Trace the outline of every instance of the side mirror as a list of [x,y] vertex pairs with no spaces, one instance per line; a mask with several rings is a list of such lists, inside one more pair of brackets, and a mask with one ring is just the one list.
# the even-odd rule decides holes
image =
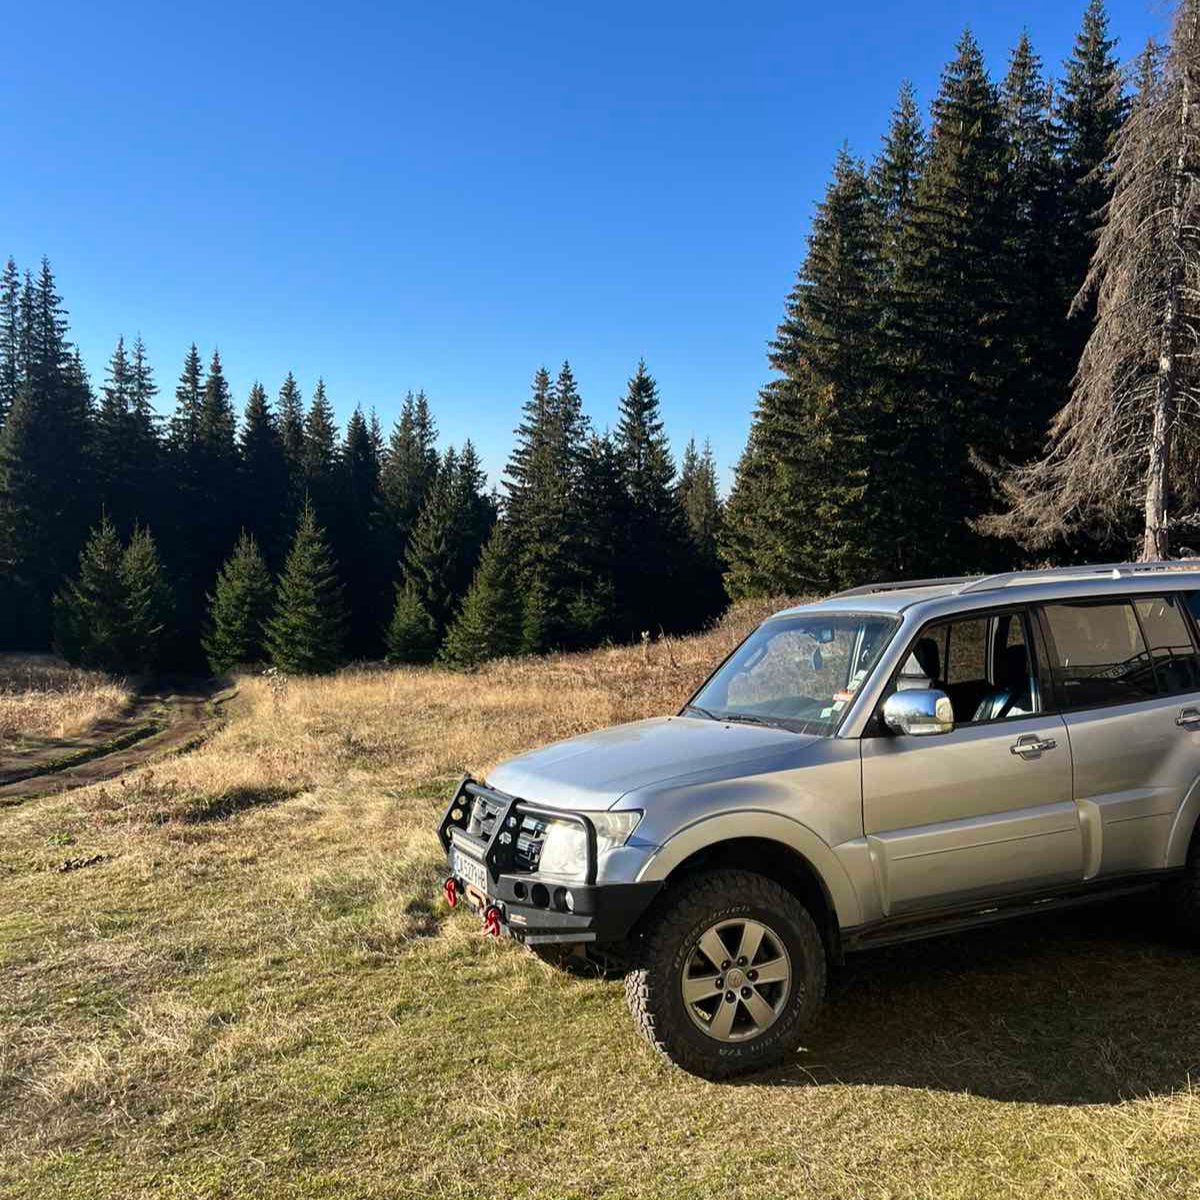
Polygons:
[[954,719],[951,701],[944,692],[930,687],[893,692],[884,703],[882,715],[887,727],[897,733],[914,736],[924,736],[950,733],[954,728]]

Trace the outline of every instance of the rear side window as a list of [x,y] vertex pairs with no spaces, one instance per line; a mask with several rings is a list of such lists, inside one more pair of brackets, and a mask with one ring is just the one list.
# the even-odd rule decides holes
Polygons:
[[1124,602],[1052,604],[1043,609],[1054,652],[1054,677],[1063,707],[1070,709],[1134,701],[1155,695],[1157,690],[1154,668],[1132,604]]
[[1184,612],[1182,596],[1171,596],[1140,598],[1133,602],[1155,667],[1159,691],[1168,694],[1200,690],[1200,664]]

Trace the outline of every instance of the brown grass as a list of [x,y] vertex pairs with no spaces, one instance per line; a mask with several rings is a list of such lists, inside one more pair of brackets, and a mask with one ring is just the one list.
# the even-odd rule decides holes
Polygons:
[[[18,1197],[650,1197],[913,1196],[1166,1197],[1200,1192],[1200,1098],[1189,1080],[1200,1065],[1200,963],[1154,934],[1154,912],[1121,907],[860,956],[834,976],[829,1005],[806,1050],[776,1073],[736,1085],[709,1085],[664,1068],[633,1035],[617,981],[560,976],[514,946],[484,939],[475,920],[436,899],[442,865],[432,827],[453,777],[533,744],[617,720],[674,709],[753,618],[744,611],[712,635],[642,652],[637,648],[498,665],[468,677],[427,670],[348,672],[326,680],[294,681],[278,701],[262,681],[246,681],[227,726],[199,751],[113,783],[0,811],[0,1194]],[[84,870],[60,868],[107,854]]]
[[74,668],[49,655],[0,655],[0,747],[15,743],[22,738],[68,738],[84,732],[98,722],[118,715],[130,702],[131,691],[126,682],[101,673]]

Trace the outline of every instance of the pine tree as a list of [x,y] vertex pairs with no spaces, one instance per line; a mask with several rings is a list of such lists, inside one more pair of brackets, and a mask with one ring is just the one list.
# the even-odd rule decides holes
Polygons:
[[439,642],[469,583],[491,525],[490,506],[481,491],[483,476],[469,442],[460,456],[451,446],[444,455],[435,481],[420,512],[405,553],[405,588],[413,593],[432,620]]
[[160,492],[160,444],[152,400],[155,389],[141,340],[136,341],[132,358],[127,354],[121,337],[111,357],[96,416],[93,437],[93,458],[99,499],[122,535],[128,535],[138,523],[159,514]]
[[455,667],[470,667],[489,660],[514,654],[520,649],[522,637],[522,610],[515,584],[514,566],[506,531],[503,526],[497,526],[486,546],[460,611],[449,627],[440,656],[442,660]]
[[410,391],[404,400],[399,418],[393,428],[381,463],[379,524],[381,532],[381,554],[389,564],[393,579],[399,574],[405,549],[421,508],[437,474],[436,428],[424,392],[415,397]]
[[160,562],[154,540],[148,528],[143,526],[135,528],[121,558],[120,579],[124,609],[120,648],[124,668],[143,675],[153,675],[161,664],[173,632],[174,598]]
[[634,623],[621,605],[617,587],[622,570],[629,519],[629,508],[620,458],[611,436],[607,433],[589,437],[582,459],[577,508],[579,515],[579,575],[570,598],[567,621],[578,645],[595,644],[609,638],[628,634]]
[[778,538],[771,536],[774,527],[772,520],[778,509],[772,506],[777,474],[763,444],[764,431],[756,413],[746,444],[735,470],[733,487],[724,509],[720,542],[721,556],[726,565],[724,584],[730,598],[739,599],[779,594],[784,573],[782,566],[783,553]]
[[288,526],[294,525],[303,506],[305,493],[304,486],[304,433],[305,413],[302,395],[293,374],[289,372],[279,391],[277,406],[279,434],[287,469],[289,487]]
[[1025,459],[1040,450],[1046,427],[1066,396],[1077,361],[1070,357],[1066,306],[1062,293],[1060,246],[1063,198],[1050,111],[1050,90],[1027,33],[1023,34],[1011,56],[1010,67],[1001,89],[1002,127],[1007,149],[1008,231],[1008,277],[1004,288],[1008,301],[1006,340],[1014,369],[1006,389],[1005,421],[1009,431],[1008,450],[1016,459]]
[[337,501],[338,445],[338,433],[332,407],[327,397],[323,380],[319,379],[304,423],[303,466],[304,485],[311,503],[320,519],[328,526],[334,520]]
[[180,652],[185,658],[199,632],[205,586],[205,568],[208,531],[205,527],[208,502],[206,456],[200,440],[200,426],[204,395],[203,364],[196,344],[192,343],[186,354],[175,392],[175,408],[167,423],[165,458],[169,477],[172,483],[168,508],[170,535],[163,546],[172,577],[176,580],[178,603],[177,617],[180,634]]
[[438,651],[439,637],[433,620],[413,587],[406,585],[397,585],[395,605],[386,636],[387,660],[393,663],[427,663],[432,661]]
[[27,274],[19,303],[19,383],[13,405],[0,432],[0,563],[5,565],[6,584],[0,634],[0,645],[38,648],[48,644],[50,599],[70,570],[87,535],[88,513],[94,511],[94,483],[90,469],[91,395],[81,365],[66,338],[67,321],[48,261],[44,259],[36,282]]
[[546,641],[529,648],[540,651],[555,648],[576,640],[568,608],[581,582],[583,535],[579,491],[590,429],[569,363],[564,362],[554,382],[544,367],[535,374],[531,398],[525,403],[506,473],[507,497],[505,511],[514,553],[519,564],[518,579],[521,590],[533,596],[536,587],[538,621],[527,623],[530,636],[540,629]]
[[264,387],[256,381],[250,391],[244,412],[240,436],[240,512],[243,523],[243,540],[247,532],[263,548],[268,561],[281,566],[286,553],[286,533],[289,508],[289,484],[287,463],[277,421]]
[[175,463],[176,469],[192,469],[199,430],[201,411],[203,403],[202,363],[196,344],[192,343],[186,356],[175,395],[176,407],[168,426],[168,440]]
[[221,568],[213,594],[209,598],[208,626],[203,643],[208,662],[214,673],[223,674],[236,667],[261,662],[265,656],[265,631],[272,612],[274,586],[266,563],[252,534],[243,531],[231,556]]
[[690,625],[697,615],[681,602],[680,585],[694,585],[694,561],[690,551],[686,522],[675,487],[675,468],[663,424],[657,386],[642,360],[619,404],[619,418],[614,440],[622,471],[627,515],[617,587],[621,605],[635,625],[626,634],[662,628],[670,631]]
[[103,515],[80,552],[77,574],[54,599],[55,648],[68,662],[96,669],[118,671],[124,669],[127,640],[126,587],[122,577],[122,547],[115,526]]
[[[1127,110],[1120,64],[1115,52],[1117,41],[1109,36],[1109,23],[1103,0],[1090,0],[1061,86],[1055,114],[1060,155],[1062,199],[1060,272],[1060,304],[1065,311],[1084,284],[1111,189],[1111,162],[1116,140]],[[1089,294],[1071,318],[1064,355],[1073,366],[1078,363],[1095,318],[1094,298]]]
[[322,530],[317,523],[312,505],[305,504],[285,567],[277,586],[274,611],[266,629],[266,647],[272,664],[280,670],[292,674],[321,674],[333,670],[341,659],[346,620],[342,588]]
[[9,257],[0,280],[0,431],[15,400],[20,378],[20,277],[15,261]]
[[972,446],[1008,447],[1014,444],[1008,417],[1008,386],[1015,374],[1007,332],[1011,307],[1006,146],[999,93],[986,71],[980,49],[969,31],[960,40],[956,57],[945,69],[934,106],[930,143],[913,210],[897,259],[896,401],[917,417],[903,440],[908,469],[924,486],[905,497],[911,541],[901,548],[907,573],[932,574],[992,566],[998,552],[975,536],[967,522],[987,505],[987,483],[968,461]]
[[390,567],[381,553],[378,519],[380,496],[380,465],[377,442],[360,407],[354,410],[348,423],[339,459],[340,467],[339,499],[335,543],[337,555],[347,587],[350,615],[349,646],[353,656],[376,657],[380,649],[381,617],[392,582]]
[[720,531],[721,509],[716,464],[710,443],[706,441],[702,452],[697,450],[695,439],[691,438],[685,448],[681,463],[678,485],[679,500],[686,519],[690,536],[698,554],[708,560],[715,560]]

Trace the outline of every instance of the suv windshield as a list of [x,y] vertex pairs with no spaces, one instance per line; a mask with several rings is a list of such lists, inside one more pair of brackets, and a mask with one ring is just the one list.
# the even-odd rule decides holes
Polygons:
[[763,623],[734,653],[694,697],[687,710],[694,714],[726,720],[771,724],[796,732],[832,735],[859,687],[864,683],[896,629],[899,621],[886,617],[831,613],[775,618]]

